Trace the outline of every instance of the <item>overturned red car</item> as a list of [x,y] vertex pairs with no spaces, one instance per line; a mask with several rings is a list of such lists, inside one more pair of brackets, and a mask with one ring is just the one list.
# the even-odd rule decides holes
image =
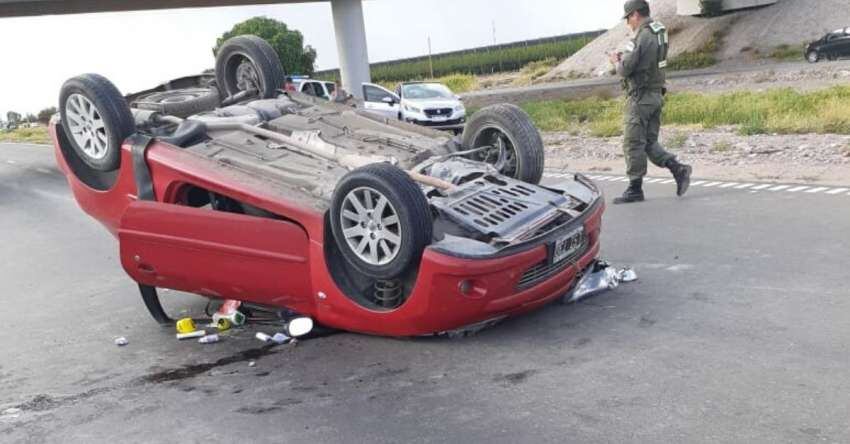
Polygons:
[[461,137],[371,115],[351,103],[334,103],[279,89],[284,83],[284,71],[272,47],[256,37],[241,36],[229,40],[217,54],[215,74],[185,77],[125,98],[107,79],[90,73],[67,80],[60,93],[60,115],[50,125],[57,161],[82,209],[101,223],[118,239],[122,267],[139,284],[145,304],[159,322],[169,322],[159,303],[156,288],[176,289],[218,299],[235,299],[305,315],[328,327],[371,334],[409,336],[461,331],[526,312],[569,295],[580,275],[596,263],[604,202],[598,187],[581,175],[540,186],[544,163],[542,139],[523,110],[506,104],[484,108],[471,117]]

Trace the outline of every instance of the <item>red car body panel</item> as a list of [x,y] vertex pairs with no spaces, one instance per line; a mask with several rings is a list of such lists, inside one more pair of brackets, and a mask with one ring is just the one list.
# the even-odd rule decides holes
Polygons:
[[[56,157],[81,208],[104,225],[119,241],[122,267],[134,280],[145,285],[180,290],[220,299],[229,298],[291,309],[330,327],[371,334],[395,336],[412,336],[452,330],[476,323],[527,312],[562,297],[573,284],[579,271],[591,264],[599,250],[599,235],[604,204],[601,200],[583,222],[589,243],[586,252],[566,268],[527,290],[517,291],[517,285],[524,272],[547,257],[547,246],[541,245],[496,259],[466,259],[445,255],[428,247],[423,255],[414,287],[405,303],[393,310],[380,311],[366,308],[344,294],[331,276],[325,258],[325,213],[296,203],[264,181],[164,143],[154,142],[147,150],[146,158],[157,202],[137,201],[131,149],[126,143],[122,148],[121,165],[113,186],[105,191],[93,189],[75,175],[61,148],[56,125],[50,125]],[[177,205],[181,190],[190,183],[286,217],[276,220]],[[472,291],[461,292],[461,282],[470,281]]]

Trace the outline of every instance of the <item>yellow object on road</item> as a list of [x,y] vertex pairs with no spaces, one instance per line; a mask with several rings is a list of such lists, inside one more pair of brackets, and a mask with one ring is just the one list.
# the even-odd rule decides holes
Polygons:
[[196,330],[196,326],[192,318],[183,318],[178,320],[176,324],[176,329],[178,333],[182,334],[191,333]]

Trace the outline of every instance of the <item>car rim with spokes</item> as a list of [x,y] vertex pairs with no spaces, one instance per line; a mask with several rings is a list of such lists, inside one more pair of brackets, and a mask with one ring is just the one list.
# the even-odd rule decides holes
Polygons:
[[255,66],[249,58],[246,57],[239,65],[236,70],[236,76],[237,88],[242,91],[254,90],[259,91],[262,85],[259,75]]
[[518,163],[516,151],[514,144],[510,137],[501,128],[494,126],[484,126],[474,138],[474,146],[479,147],[490,146],[491,148],[477,154],[477,160],[491,164],[503,174],[509,177],[516,177],[518,168]]
[[813,51],[808,54],[808,61],[812,63],[814,63],[818,61],[818,54],[815,52]]
[[347,194],[341,207],[340,221],[346,242],[350,249],[356,254],[358,258],[371,265],[384,265],[392,261],[398,254],[401,247],[401,238],[402,234],[398,214],[385,195],[370,187],[358,187]]
[[81,94],[72,94],[66,102],[65,111],[70,127],[70,131],[76,142],[85,155],[95,160],[103,159],[107,155],[108,141],[108,134],[100,112],[90,100]]

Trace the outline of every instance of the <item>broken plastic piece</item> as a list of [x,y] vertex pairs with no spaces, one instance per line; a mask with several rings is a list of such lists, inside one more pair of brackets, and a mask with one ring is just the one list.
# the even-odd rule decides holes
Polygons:
[[312,319],[308,317],[299,317],[291,320],[287,323],[286,327],[286,331],[287,335],[293,338],[300,337],[306,335],[311,332],[314,326],[314,323]]
[[177,333],[181,333],[181,334],[194,332],[196,330],[196,326],[192,318],[183,318],[177,321],[175,326]]
[[205,336],[206,336],[206,332],[203,330],[197,330],[197,331],[186,333],[180,333],[176,334],[176,338],[179,340],[189,339],[194,338],[199,338]]
[[263,342],[268,342],[273,338],[269,335],[265,333],[261,332],[257,332],[255,335],[256,339],[257,339]]
[[612,290],[617,288],[621,282],[631,282],[637,280],[637,275],[632,269],[628,268],[617,270],[612,267],[606,261],[598,260],[586,269],[585,274],[581,277],[574,290],[565,296],[566,302],[575,302],[588,297],[608,290]]
[[278,345],[285,344],[291,341],[292,338],[283,333],[276,333],[275,335],[271,337],[271,341]]
[[242,302],[237,300],[226,300],[216,313],[213,315],[212,319],[213,323],[218,324],[222,320],[226,320],[234,326],[242,326],[246,321],[246,317],[243,313],[239,311],[239,308],[242,304]]
[[124,337],[119,337],[114,340],[115,345],[119,346],[125,346],[129,343],[127,339]]
[[250,361],[248,364],[249,367],[255,367],[256,365],[256,361]]
[[207,335],[199,339],[198,342],[204,344],[210,344],[219,342],[220,338],[218,334],[210,334],[212,335]]

